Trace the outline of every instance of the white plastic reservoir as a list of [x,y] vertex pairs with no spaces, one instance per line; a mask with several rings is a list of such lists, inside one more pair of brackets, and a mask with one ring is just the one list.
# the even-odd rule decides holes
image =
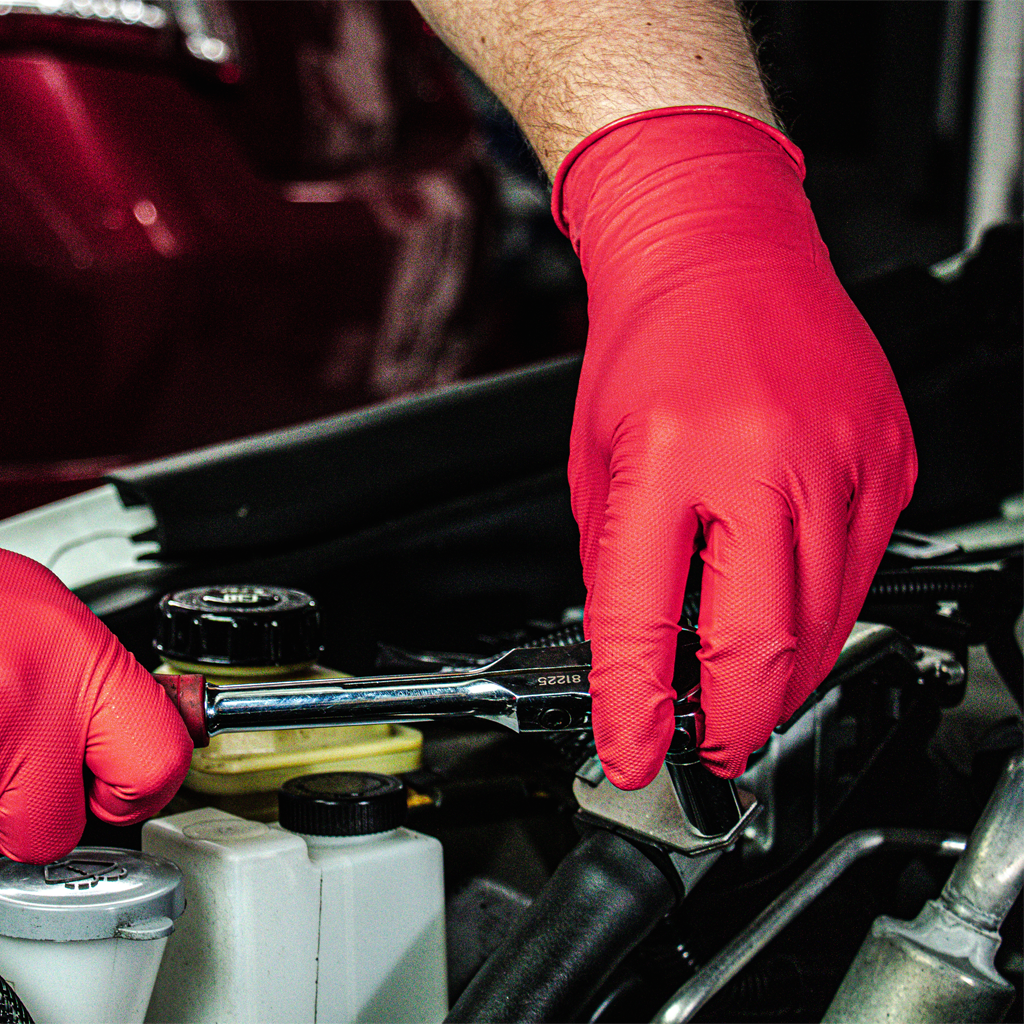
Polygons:
[[143,850],[175,862],[184,875],[188,913],[169,941],[147,1014],[147,1021],[234,1024],[385,1022],[440,1022],[447,1013],[442,850],[437,840],[401,827],[406,811],[402,782],[389,776],[353,772],[306,776],[287,782],[280,793],[281,824],[252,822],[217,809],[199,809],[151,821],[143,827]]

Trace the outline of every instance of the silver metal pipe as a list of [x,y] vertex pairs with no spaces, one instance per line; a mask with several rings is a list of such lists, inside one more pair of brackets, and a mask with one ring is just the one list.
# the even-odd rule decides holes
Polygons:
[[691,1019],[705,1002],[726,984],[788,924],[860,858],[881,849],[921,850],[948,856],[960,855],[967,846],[967,838],[958,834],[916,830],[874,829],[851,833],[833,845],[799,878],[758,915],[750,925],[693,975],[662,1008],[653,1019],[652,1024],[680,1024]]
[[965,853],[955,867],[942,892],[941,899],[952,912],[971,925],[989,931],[998,930],[1024,885],[1024,756],[1019,750],[1008,761],[988,803],[972,833]]
[[884,916],[877,917],[822,1020],[850,1024],[872,1024],[882,1020],[921,1024],[1004,1020],[1014,998],[1014,988],[995,968],[995,957],[1001,941],[998,928],[1024,884],[1024,794],[1021,790],[1022,758],[1020,750],[1009,758],[1003,773],[939,899],[929,901],[912,922]]

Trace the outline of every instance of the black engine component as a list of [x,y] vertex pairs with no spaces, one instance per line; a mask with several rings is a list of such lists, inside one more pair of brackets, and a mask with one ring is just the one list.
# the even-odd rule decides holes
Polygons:
[[534,1022],[575,1020],[589,997],[676,902],[676,890],[669,878],[644,851],[619,836],[603,831],[588,836],[566,857],[513,932],[481,969],[452,1009],[447,1020],[453,1022]]

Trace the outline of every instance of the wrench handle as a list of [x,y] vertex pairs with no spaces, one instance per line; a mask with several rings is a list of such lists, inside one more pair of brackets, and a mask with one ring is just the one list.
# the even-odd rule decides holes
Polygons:
[[205,705],[206,705],[206,688],[205,677],[201,675],[175,675],[156,673],[153,677],[163,688],[179,713],[185,724],[195,748],[205,747],[209,745],[210,739],[207,729]]

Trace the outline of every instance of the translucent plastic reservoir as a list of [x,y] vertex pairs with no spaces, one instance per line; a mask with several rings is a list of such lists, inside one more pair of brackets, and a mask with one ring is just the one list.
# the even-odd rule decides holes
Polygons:
[[143,828],[143,849],[175,862],[183,872],[189,911],[168,943],[146,1020],[254,1024],[270,1022],[430,1022],[443,1020],[447,1010],[442,851],[437,840],[401,827],[362,836],[315,836],[292,833],[279,825],[247,820],[215,808],[193,810],[148,822]]

